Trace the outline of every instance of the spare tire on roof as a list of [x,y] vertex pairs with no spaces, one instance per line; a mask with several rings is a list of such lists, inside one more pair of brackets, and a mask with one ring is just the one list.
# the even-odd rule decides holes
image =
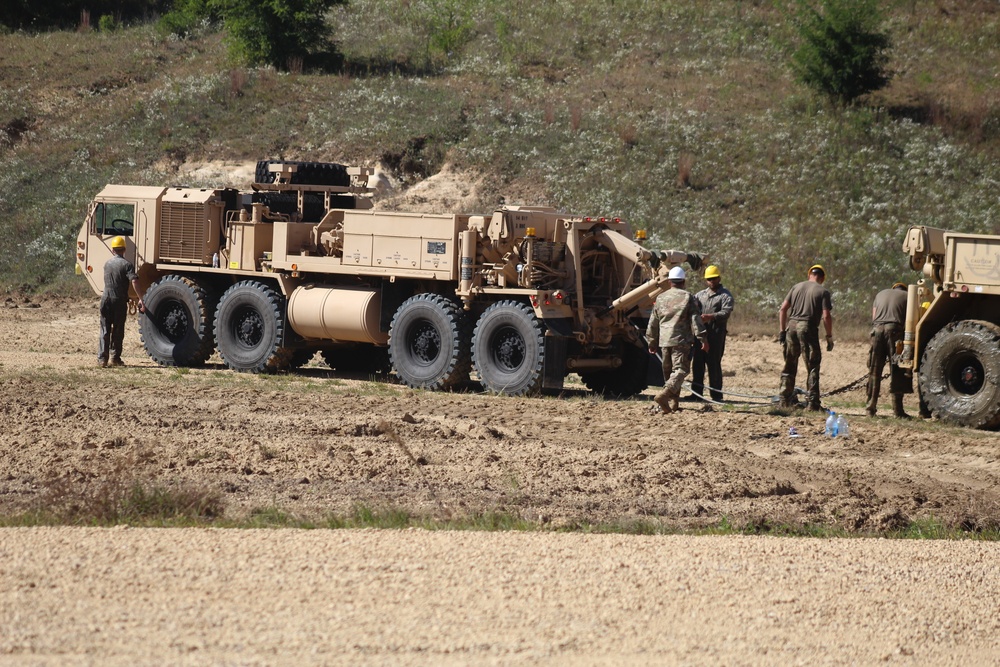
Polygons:
[[295,184],[306,185],[349,186],[351,181],[345,165],[334,163],[299,161],[279,160],[270,159],[258,161],[255,172],[255,182],[262,183],[275,183],[277,173],[270,171],[270,165],[281,164],[295,165],[297,169],[291,176],[290,183]]

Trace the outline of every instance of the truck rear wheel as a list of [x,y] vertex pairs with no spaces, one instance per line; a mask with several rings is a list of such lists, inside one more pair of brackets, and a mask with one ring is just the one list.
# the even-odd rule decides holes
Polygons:
[[516,301],[502,301],[489,306],[479,318],[473,334],[472,355],[474,366],[484,387],[489,391],[515,396],[537,394],[541,389],[543,378],[544,350],[544,327],[530,307]]
[[618,398],[629,397],[639,394],[648,387],[649,365],[649,354],[646,348],[636,346],[630,343],[624,342],[622,352],[622,365],[615,369],[598,371],[581,375],[581,379],[590,390],[608,397]]
[[145,313],[139,320],[140,337],[147,354],[157,363],[163,366],[191,367],[203,365],[214,351],[213,322],[215,303],[206,290],[189,278],[176,275],[168,275],[153,283],[144,294]]
[[934,416],[945,422],[981,429],[994,429],[1000,426],[1000,326],[986,321],[969,320],[951,323],[932,337],[923,354],[919,374],[921,396]]
[[219,303],[216,325],[216,341],[221,358],[228,367],[236,371],[258,373],[276,372],[288,367],[292,350],[281,347],[286,322],[284,297],[270,286],[254,281],[242,281],[231,286],[223,295]]
[[467,319],[460,305],[453,300],[437,294],[426,293],[410,297],[397,310],[391,322],[388,346],[391,366],[403,383],[413,388],[432,389],[445,389],[454,387],[468,381],[470,369],[469,339]]

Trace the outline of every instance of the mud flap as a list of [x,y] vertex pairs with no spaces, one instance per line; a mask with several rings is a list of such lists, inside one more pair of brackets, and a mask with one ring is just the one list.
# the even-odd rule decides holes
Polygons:
[[544,350],[542,386],[543,390],[562,390],[565,376],[568,345],[568,338],[560,336],[547,335],[544,339]]

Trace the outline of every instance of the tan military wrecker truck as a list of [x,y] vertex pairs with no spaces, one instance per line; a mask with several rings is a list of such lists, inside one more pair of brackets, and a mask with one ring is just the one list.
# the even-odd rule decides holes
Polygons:
[[1000,237],[947,231],[925,226],[909,228],[902,249],[910,255],[910,266],[925,276],[915,284],[909,285],[904,339],[900,357],[901,366],[911,369],[916,377],[922,410],[946,422],[981,429],[1000,428]]
[[319,351],[330,368],[348,372],[389,370],[413,388],[446,389],[469,383],[473,369],[485,390],[515,396],[560,389],[567,374],[575,372],[592,391],[619,396],[635,395],[647,387],[649,357],[641,332],[654,296],[667,287],[666,270],[685,262],[697,269],[704,258],[681,251],[652,252],[636,241],[628,224],[620,219],[572,216],[550,208],[501,206],[490,215],[404,213],[375,211],[368,179],[373,170],[326,163],[267,160],[258,163],[254,183],[248,190],[108,185],[93,200],[77,241],[76,262],[98,295],[103,289],[103,263],[111,257],[110,241],[119,234],[127,239],[126,257],[135,264],[147,309],[138,321],[144,349],[158,365],[187,367],[203,365],[216,350],[227,367],[240,372],[277,372],[302,365]]

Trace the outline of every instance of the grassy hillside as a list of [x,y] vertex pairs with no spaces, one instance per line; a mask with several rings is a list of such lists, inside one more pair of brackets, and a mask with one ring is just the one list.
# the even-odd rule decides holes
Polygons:
[[210,33],[185,41],[163,39],[148,25],[111,33],[0,34],[0,286],[5,290],[79,290],[80,280],[72,276],[72,246],[88,200],[107,182],[178,184],[175,168],[185,161],[278,157],[389,165],[406,184],[434,174],[446,163],[486,178],[477,211],[488,211],[502,194],[511,203],[551,204],[581,214],[621,216],[650,231],[654,246],[706,251],[720,266],[746,314],[763,311],[769,318],[789,286],[815,261],[827,266],[838,314],[863,317],[874,291],[898,279],[914,279],[899,248],[906,226],[920,224],[1000,234],[1000,5],[986,0],[903,1],[890,4],[888,27],[893,39],[893,84],[865,106],[842,112],[829,108],[793,81],[787,65],[792,32],[782,3],[759,1],[523,0],[354,0],[332,16],[348,70],[332,75],[235,68],[227,63],[219,35]]

